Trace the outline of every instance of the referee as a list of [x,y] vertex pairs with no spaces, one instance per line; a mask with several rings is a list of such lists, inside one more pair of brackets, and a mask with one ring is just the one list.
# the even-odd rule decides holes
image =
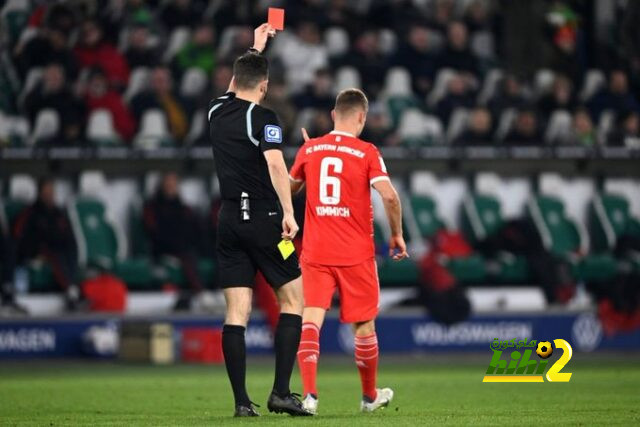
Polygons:
[[281,128],[274,112],[259,105],[266,95],[268,83],[268,61],[261,54],[269,37],[275,33],[272,27],[265,23],[254,30],[254,46],[236,60],[233,69],[233,76],[228,92],[209,103],[208,116],[214,158],[223,200],[219,216],[217,252],[220,285],[224,290],[227,307],[222,342],[226,367],[235,398],[235,417],[259,416],[246,391],[246,359],[245,332],[252,305],[252,289],[257,269],[261,271],[276,293],[281,311],[274,339],[276,360],[274,386],[267,405],[270,412],[298,415],[312,415],[302,408],[299,398],[290,392],[289,385],[300,339],[303,304],[302,281],[297,255],[279,251],[278,243],[293,239],[298,230],[293,211],[288,173],[281,149],[283,141]]

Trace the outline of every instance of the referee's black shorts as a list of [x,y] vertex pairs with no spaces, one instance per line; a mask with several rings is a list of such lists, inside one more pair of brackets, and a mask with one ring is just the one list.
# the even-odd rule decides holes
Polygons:
[[275,289],[301,276],[297,254],[293,253],[285,261],[277,246],[282,239],[282,211],[277,201],[250,200],[250,222],[242,222],[240,218],[240,202],[233,200],[223,200],[219,215],[216,252],[218,261],[219,283],[222,288],[239,287],[253,287],[256,271],[260,270],[270,285]]

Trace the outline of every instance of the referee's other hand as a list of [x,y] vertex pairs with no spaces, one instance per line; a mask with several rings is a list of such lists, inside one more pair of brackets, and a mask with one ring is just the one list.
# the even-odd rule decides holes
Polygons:
[[283,216],[282,225],[283,231],[281,235],[283,239],[288,240],[293,240],[297,233],[299,228],[293,214],[286,214]]

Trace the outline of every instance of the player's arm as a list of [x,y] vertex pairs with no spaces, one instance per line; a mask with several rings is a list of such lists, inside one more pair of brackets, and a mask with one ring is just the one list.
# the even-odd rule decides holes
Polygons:
[[400,260],[408,257],[406,246],[403,236],[402,227],[402,211],[401,202],[397,192],[389,180],[380,180],[373,184],[374,189],[379,193],[382,199],[387,217],[391,230],[391,238],[389,246],[389,255],[395,260]]
[[[264,23],[258,27],[254,29],[254,42],[251,50],[257,51],[258,53],[262,53],[266,47],[268,39],[275,36],[275,30],[269,23]],[[227,92],[235,92],[235,86],[233,77],[232,76]]]
[[282,151],[274,149],[268,150],[263,153],[267,162],[270,177],[274,188],[278,196],[281,205],[283,209],[283,230],[282,237],[289,240],[294,238],[299,228],[295,220],[293,208],[289,176]]

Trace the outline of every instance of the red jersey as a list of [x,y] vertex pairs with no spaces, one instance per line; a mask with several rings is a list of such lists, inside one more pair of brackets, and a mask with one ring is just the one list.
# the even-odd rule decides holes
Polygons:
[[302,257],[305,261],[322,265],[345,266],[358,264],[375,255],[373,236],[373,209],[371,203],[370,186],[376,182],[389,179],[384,162],[377,148],[372,144],[361,140],[345,132],[334,131],[321,137],[311,139],[300,148],[290,174],[292,180],[306,182],[306,208],[304,228]]

